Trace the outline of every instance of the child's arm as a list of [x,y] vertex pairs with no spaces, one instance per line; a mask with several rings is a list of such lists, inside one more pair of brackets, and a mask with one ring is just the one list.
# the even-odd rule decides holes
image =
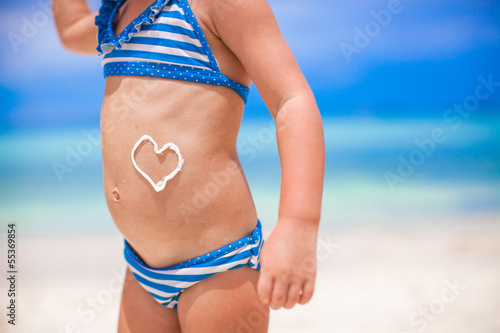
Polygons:
[[316,241],[320,213],[325,161],[323,132],[321,119],[314,96],[279,30],[273,14],[266,0],[216,0],[210,10],[215,31],[222,40],[235,54],[247,70],[276,122],[277,139],[282,171],[279,219],[275,228],[263,247],[261,259],[262,270],[258,286],[258,291],[261,299],[275,309],[283,306],[289,308],[297,303],[306,304],[312,296],[316,270]]
[[68,50],[76,53],[92,55],[97,55],[96,46],[97,48],[97,28],[94,23],[96,13],[92,13],[85,0],[51,0],[52,4],[53,12],[59,37],[64,47]]

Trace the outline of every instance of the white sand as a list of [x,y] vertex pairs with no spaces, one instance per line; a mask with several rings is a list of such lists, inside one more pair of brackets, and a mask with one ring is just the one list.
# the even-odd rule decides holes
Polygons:
[[[319,235],[323,244],[331,244],[320,248],[320,261],[315,296],[309,304],[289,310],[273,311],[269,332],[405,333],[417,332],[500,333],[500,222],[496,221],[477,221],[466,224],[393,230],[389,227],[356,227],[337,229]],[[118,233],[104,236],[82,235],[54,237],[23,237],[19,239],[19,260],[17,324],[15,328],[6,324],[5,306],[7,298],[3,290],[2,297],[0,332],[93,332],[116,332],[119,298],[119,289],[125,264],[121,254],[122,240]],[[0,249],[5,252],[5,243],[1,242]],[[458,289],[449,285],[458,284]]]

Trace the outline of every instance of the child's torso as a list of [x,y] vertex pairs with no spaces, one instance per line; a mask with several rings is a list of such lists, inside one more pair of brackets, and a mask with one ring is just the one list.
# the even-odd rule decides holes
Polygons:
[[[243,100],[231,88],[174,80],[133,76],[111,76],[106,79],[106,86],[101,115],[104,184],[106,199],[112,216],[118,228],[133,247],[142,255],[145,262],[153,267],[169,266],[207,252],[251,233],[257,219],[251,196],[236,153],[236,141],[244,106]],[[168,182],[163,191],[157,193],[132,164],[131,153],[134,144],[145,134],[150,135],[157,143],[160,148],[169,141],[177,145],[185,161],[181,172]],[[232,53],[202,23],[203,19],[197,18],[223,73],[240,82],[250,82],[247,74]],[[150,144],[145,144],[137,153],[136,162],[156,182],[176,167],[177,159],[169,152],[158,159]],[[151,1],[132,1],[122,11],[114,30],[119,31],[149,5]]]

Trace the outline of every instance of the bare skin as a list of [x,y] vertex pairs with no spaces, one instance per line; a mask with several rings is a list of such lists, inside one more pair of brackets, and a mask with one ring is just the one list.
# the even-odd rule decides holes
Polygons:
[[[107,77],[101,117],[103,164],[105,193],[110,212],[119,230],[146,263],[152,267],[167,267],[212,251],[252,233],[257,217],[251,195],[236,152],[236,140],[244,108],[243,100],[231,88],[171,80],[128,76]],[[129,271],[123,292],[118,332],[140,332],[141,325],[148,325],[148,332],[201,332],[233,332],[250,322],[253,332],[267,332],[268,306],[274,309],[308,303],[314,288],[317,227],[319,222],[324,164],[324,147],[321,120],[312,94],[278,28],[273,15],[265,0],[246,1],[242,0],[191,0],[190,4],[224,76],[248,86],[253,80],[276,122],[278,145],[282,166],[282,178],[279,219],[275,228],[265,243],[261,255],[261,273],[247,267],[215,275],[184,291],[179,299],[178,310],[166,309],[154,301],[138,284]],[[185,161],[182,171],[173,178],[162,192],[157,193],[132,165],[130,153],[135,143],[144,133],[153,137],[160,147],[171,141],[179,147]],[[65,0],[54,13],[61,40],[67,48],[78,53],[95,54],[95,28],[89,24],[96,15],[88,10],[84,0]],[[156,182],[173,169],[178,161],[170,150],[161,156],[154,155],[151,144],[145,144],[137,152],[136,161]],[[152,0],[129,0],[120,10],[114,28],[116,35],[135,17],[151,4]],[[74,43],[74,39],[92,42]]]

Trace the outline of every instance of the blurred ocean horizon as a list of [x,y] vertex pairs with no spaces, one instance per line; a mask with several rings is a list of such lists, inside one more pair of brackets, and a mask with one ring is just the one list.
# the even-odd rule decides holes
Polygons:
[[[418,119],[383,119],[370,117],[344,118],[325,117],[324,122],[327,155],[322,218],[322,227],[365,225],[396,225],[404,227],[420,223],[450,223],[485,218],[500,222],[500,115],[483,113],[465,120],[458,127],[456,122],[447,122],[441,117]],[[113,231],[114,226],[105,203],[102,182],[101,153],[97,123],[86,126],[8,130],[0,134],[0,151],[3,157],[0,161],[0,217],[5,222],[17,222],[22,232],[42,235],[46,233],[67,233]],[[248,119],[243,122],[238,141],[238,150],[254,199],[259,217],[267,230],[276,222],[279,200],[280,168],[272,118],[267,119]],[[437,130],[440,136],[433,137]]]

